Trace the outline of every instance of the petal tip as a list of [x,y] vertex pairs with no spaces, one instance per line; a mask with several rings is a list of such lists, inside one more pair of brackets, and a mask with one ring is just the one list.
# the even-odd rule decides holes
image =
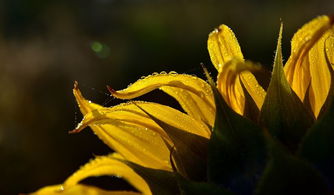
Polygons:
[[78,81],[74,81],[74,87],[72,88],[77,89],[78,89],[78,84],[79,86]]
[[68,130],[68,134],[75,134],[80,132],[82,130],[80,129],[74,129],[69,131]]
[[109,92],[113,95],[113,94],[117,93],[116,90],[115,90],[109,85],[106,86]]

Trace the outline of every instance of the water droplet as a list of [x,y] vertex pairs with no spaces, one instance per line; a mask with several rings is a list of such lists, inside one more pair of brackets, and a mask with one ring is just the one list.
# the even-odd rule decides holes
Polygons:
[[178,73],[174,71],[170,71],[168,74],[174,75],[172,74],[176,74]]
[[165,71],[161,71],[160,74],[167,74],[167,72]]
[[62,185],[55,191],[60,192],[64,191],[64,186]]
[[153,76],[158,75],[160,74],[157,72],[153,72],[152,74]]

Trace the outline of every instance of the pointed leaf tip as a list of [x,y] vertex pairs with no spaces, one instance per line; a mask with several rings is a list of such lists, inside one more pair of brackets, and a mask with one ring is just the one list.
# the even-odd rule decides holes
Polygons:
[[282,40],[283,24],[281,21],[280,27],[278,39],[277,44],[275,56],[274,66],[274,70],[275,68],[280,70],[280,73],[283,69],[282,54],[281,42]]
[[295,152],[301,139],[304,135],[307,129],[313,124],[314,118],[312,114],[306,109],[301,101],[291,88],[285,76],[283,68],[281,42],[282,38],[283,24],[281,24],[278,39],[273,69],[272,76],[261,111],[260,118],[261,123],[268,129],[270,133],[288,147],[291,151]]

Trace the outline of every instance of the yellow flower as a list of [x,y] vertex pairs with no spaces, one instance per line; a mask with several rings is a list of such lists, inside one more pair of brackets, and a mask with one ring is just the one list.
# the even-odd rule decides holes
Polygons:
[[[117,153],[108,156],[98,157],[81,168],[71,176],[61,185],[43,188],[33,194],[39,195],[60,192],[67,194],[83,193],[88,194],[139,194],[135,192],[109,192],[93,187],[86,186],[78,183],[83,179],[94,176],[112,175],[124,178],[142,194],[153,194],[152,189],[148,181],[134,168],[132,163],[147,168],[169,172],[176,171],[186,178],[195,180],[202,176],[201,169],[206,160],[207,143],[210,139],[215,120],[215,103],[213,93],[209,84],[198,77],[172,72],[168,73],[155,74],[139,80],[125,89],[116,91],[109,87],[110,91],[114,97],[122,99],[132,99],[143,95],[155,89],[159,89],[176,99],[186,113],[158,103],[136,101],[122,104],[112,107],[104,107],[86,100],[78,88],[78,83],[75,83],[73,92],[84,118],[71,133],[79,132],[89,126],[101,140]],[[333,61],[334,43],[333,32],[334,34],[333,20],[327,16],[321,16],[304,25],[293,37],[291,55],[284,68],[287,79],[293,90],[317,118],[328,95],[331,81],[330,68]],[[266,96],[266,92],[258,83],[251,71],[257,71],[260,67],[249,61],[245,61],[239,45],[233,31],[225,25],[221,25],[208,36],[208,48],[211,60],[218,72],[217,81],[217,88],[228,105],[237,113],[241,115],[246,115],[247,102],[251,100],[259,111],[263,106]]]

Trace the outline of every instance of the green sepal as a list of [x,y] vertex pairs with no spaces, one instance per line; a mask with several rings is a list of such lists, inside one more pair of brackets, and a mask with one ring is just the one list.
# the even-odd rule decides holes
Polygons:
[[206,179],[207,154],[208,143],[209,141],[208,139],[179,129],[164,122],[154,116],[143,109],[137,105],[140,109],[144,112],[156,123],[165,131],[174,144],[175,145],[171,146],[165,141],[166,144],[170,150],[172,158],[175,162],[177,171],[187,178],[197,181],[202,181]]
[[181,195],[204,195],[202,194],[209,195],[233,195],[235,194],[231,192],[212,183],[204,182],[196,182],[188,180],[182,177],[181,175],[177,174],[176,176],[178,184],[180,189]]
[[267,153],[263,133],[260,127],[248,119],[239,115],[230,108],[218,91],[206,70],[205,71],[206,73],[213,91],[216,107],[216,118],[209,144],[208,159],[208,181],[226,188],[238,194],[250,194],[255,189],[256,183],[262,172],[265,166]]
[[262,176],[259,182],[255,195],[283,195],[289,195],[304,194],[302,195],[328,194],[328,188],[326,184],[324,179],[317,170],[312,167],[309,163],[290,154],[283,145],[275,140],[268,133],[267,138],[268,147],[270,151],[270,159]]
[[174,173],[172,172],[144,167],[134,163],[127,161],[123,160],[119,160],[127,164],[130,167],[147,182],[153,195],[157,194],[158,195],[171,195],[180,194],[179,188],[178,185],[177,180]]
[[321,112],[321,114],[318,119],[305,136],[301,144],[299,155],[307,160],[324,175],[327,180],[330,190],[334,193],[334,133],[333,129],[334,125],[334,81],[333,72],[330,68],[331,76],[331,85],[330,89],[329,94]]
[[277,46],[273,70],[272,76],[260,114],[260,121],[263,126],[267,128],[274,138],[276,138],[280,141],[293,152],[297,151],[298,145],[308,129],[314,122],[314,116],[305,107],[298,97],[291,88],[285,76],[283,69],[281,45],[282,31],[283,26],[281,25]]

